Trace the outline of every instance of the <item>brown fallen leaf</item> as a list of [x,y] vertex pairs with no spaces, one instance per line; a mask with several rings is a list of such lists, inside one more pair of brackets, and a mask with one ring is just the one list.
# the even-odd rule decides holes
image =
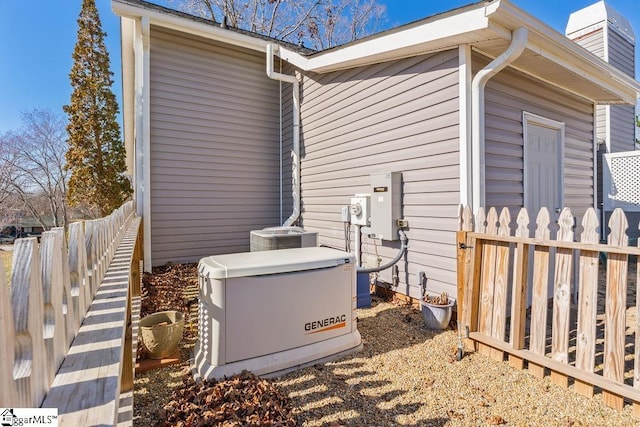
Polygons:
[[506,424],[506,422],[501,416],[495,415],[489,416],[486,420],[489,425],[499,425]]

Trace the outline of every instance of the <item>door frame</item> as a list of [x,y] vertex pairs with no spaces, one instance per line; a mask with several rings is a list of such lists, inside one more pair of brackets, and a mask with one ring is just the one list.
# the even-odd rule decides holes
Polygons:
[[[541,127],[545,127],[560,132],[560,138],[559,142],[557,164],[558,170],[560,209],[564,208],[564,167],[565,145],[565,123],[551,119],[525,111],[524,110],[522,115],[523,135],[523,206],[530,210],[530,195],[527,189],[528,171],[528,134],[527,129],[529,124],[537,125]],[[538,212],[529,212],[529,215],[537,216]],[[555,212],[550,211],[551,218],[554,218]],[[555,207],[546,207],[550,209],[555,209]]]

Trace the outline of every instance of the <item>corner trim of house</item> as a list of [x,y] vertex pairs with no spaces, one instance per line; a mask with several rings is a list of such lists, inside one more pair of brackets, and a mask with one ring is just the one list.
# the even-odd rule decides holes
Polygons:
[[144,252],[144,271],[151,271],[152,266],[151,249],[151,203],[150,184],[151,180],[150,167],[150,53],[150,19],[145,16],[136,21],[139,28],[136,32],[136,77],[135,81],[136,101],[136,142],[138,159],[142,158],[141,172],[142,178],[139,187],[135,190],[142,193],[143,232],[144,238],[143,244]]
[[472,184],[471,155],[472,149],[471,145],[472,137],[471,132],[472,128],[471,113],[471,96],[472,66],[471,45],[459,45],[459,65],[458,69],[459,81],[459,140],[460,162],[460,203],[466,206],[471,205]]
[[593,175],[593,206],[597,213],[600,211],[598,204],[598,171],[597,166],[598,158],[597,160],[598,152],[597,127],[597,104],[593,102],[593,113],[592,117],[593,121],[593,167],[592,171]]

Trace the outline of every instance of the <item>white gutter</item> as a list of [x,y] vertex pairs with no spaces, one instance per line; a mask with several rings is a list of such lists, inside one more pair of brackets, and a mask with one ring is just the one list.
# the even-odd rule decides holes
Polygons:
[[296,76],[274,72],[274,63],[273,59],[274,51],[274,45],[270,43],[266,45],[266,73],[269,78],[280,81],[292,84],[293,102],[293,136],[292,163],[292,183],[293,211],[291,215],[283,224],[283,226],[291,226],[298,218],[300,214],[300,163],[299,159],[300,151],[300,113],[299,90],[299,83]]
[[528,30],[524,27],[520,27],[513,31],[511,43],[507,50],[478,72],[474,77],[472,81],[472,177],[473,184],[472,195],[472,207],[474,211],[484,205],[485,201],[484,193],[485,175],[485,110],[484,91],[486,83],[491,78],[519,57],[526,47],[528,39]]

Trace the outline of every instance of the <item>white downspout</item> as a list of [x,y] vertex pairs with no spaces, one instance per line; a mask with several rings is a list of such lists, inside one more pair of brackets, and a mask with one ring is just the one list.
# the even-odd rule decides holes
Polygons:
[[528,29],[521,27],[512,32],[512,38],[511,43],[508,49],[482,69],[475,75],[472,81],[472,177],[473,184],[472,193],[472,209],[474,212],[484,205],[485,201],[484,189],[485,179],[485,110],[484,91],[487,81],[519,57],[524,50],[526,46],[528,38]]
[[298,218],[300,214],[300,163],[299,159],[300,151],[300,134],[299,130],[300,124],[299,83],[296,76],[274,72],[274,63],[273,59],[274,49],[274,44],[267,44],[266,49],[266,72],[268,77],[272,79],[293,84],[293,138],[292,161],[292,183],[293,211],[290,217],[284,222],[283,226],[291,226]]

